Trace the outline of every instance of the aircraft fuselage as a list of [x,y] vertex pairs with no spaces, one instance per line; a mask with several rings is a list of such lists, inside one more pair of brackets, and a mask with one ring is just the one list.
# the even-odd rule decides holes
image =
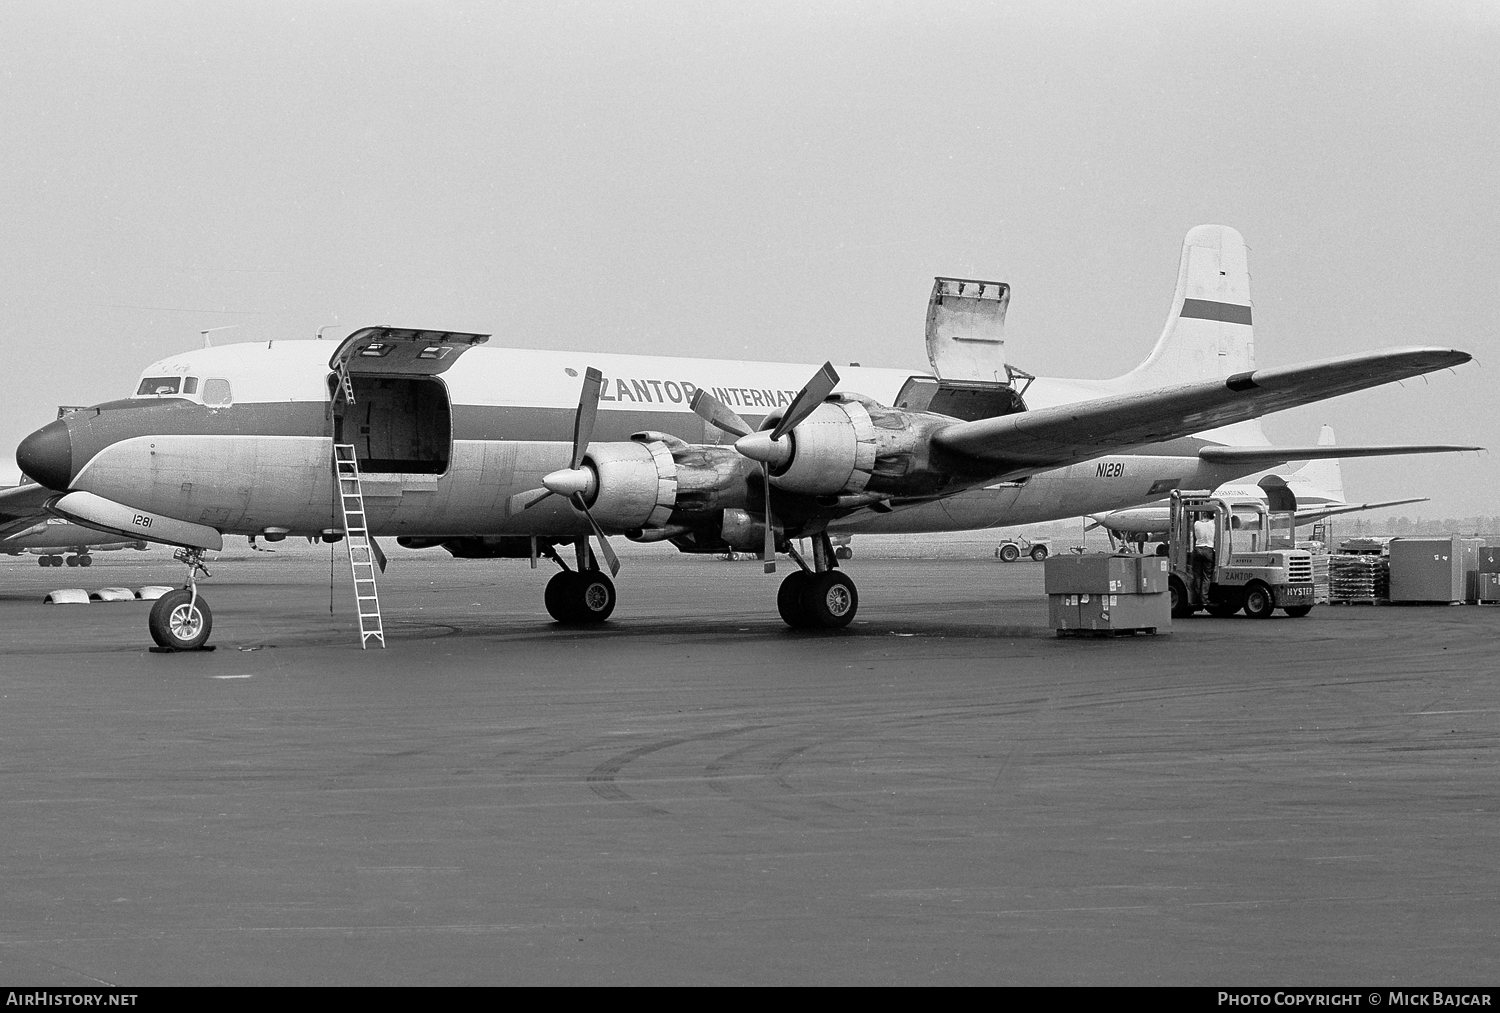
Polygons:
[[[334,403],[329,342],[291,341],[196,350],[157,362],[145,371],[169,393],[139,395],[89,408],[54,422],[24,442],[17,458],[29,475],[53,488],[85,491],[136,508],[148,521],[153,513],[247,536],[273,529],[298,536],[341,529],[330,464],[334,439],[357,446],[369,525],[373,533],[437,538],[511,534],[571,538],[588,534],[588,523],[560,496],[525,510],[511,498],[540,486],[543,476],[568,465],[580,374],[591,365],[605,374],[594,441],[628,441],[632,434],[650,432],[713,448],[722,436],[687,407],[694,389],[704,387],[756,427],[768,413],[785,407],[814,366],[794,364],[492,348],[470,348],[439,375],[417,378],[357,377],[355,404]],[[1194,456],[1204,440],[1181,440],[1133,454],[1116,454],[934,503],[892,503],[892,513],[861,512],[835,525],[853,531],[942,531],[1049,520],[1135,504],[1176,487],[1211,487],[1236,476],[1234,467],[1208,464]],[[839,387],[890,406],[907,380],[924,371],[849,367]],[[1110,390],[1106,382],[1038,379],[1027,392],[1028,404],[1043,406],[1087,399]],[[754,463],[732,459],[748,487],[754,484]]]

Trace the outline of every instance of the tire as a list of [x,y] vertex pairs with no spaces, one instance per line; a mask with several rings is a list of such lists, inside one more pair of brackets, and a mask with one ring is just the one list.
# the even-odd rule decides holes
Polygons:
[[1274,596],[1270,589],[1263,584],[1255,583],[1247,587],[1243,606],[1246,616],[1257,619],[1268,619],[1273,615],[1275,608]]
[[66,565],[70,567],[77,567],[79,564],[79,558],[76,556],[71,556],[65,558]]
[[148,619],[148,627],[152,637],[158,646],[173,650],[192,650],[200,647],[207,641],[212,628],[212,614],[203,597],[199,596],[194,604],[190,604],[193,596],[189,590],[181,589],[166,593],[154,603]]
[[1014,562],[1019,558],[1020,554],[1019,548],[1013,544],[1007,544],[999,547],[999,557],[1001,561],[1009,563]]
[[1040,562],[1044,561],[1049,556],[1048,549],[1044,546],[1036,546],[1031,549],[1030,554],[1030,558],[1035,561]]
[[840,571],[831,570],[820,574],[813,575],[807,583],[803,592],[801,604],[811,626],[832,629],[847,627],[853,619],[858,609],[858,593],[853,581]]
[[581,624],[597,624],[606,621],[614,610],[617,600],[616,591],[611,579],[600,571],[588,571],[574,576],[574,621]]
[[576,574],[568,569],[554,574],[546,586],[544,593],[544,603],[548,613],[559,623],[569,624],[575,621],[572,610],[574,598],[572,587]]
[[803,595],[813,575],[799,568],[787,576],[780,584],[777,596],[777,607],[782,620],[793,629],[804,629],[813,624],[803,603]]
[[1173,576],[1169,578],[1169,591],[1171,610],[1171,616],[1178,619],[1192,616],[1197,610],[1189,604],[1186,588],[1178,577]]
[[1304,617],[1310,613],[1313,607],[1309,605],[1285,607],[1283,610],[1288,617],[1299,618]]
[[835,557],[842,560],[853,559],[853,552],[851,546],[840,546],[835,549]]
[[87,555],[82,555],[78,557],[78,565],[85,568],[91,566],[92,562],[91,556]]
[[588,625],[604,622],[612,613],[617,601],[615,588],[609,577],[598,571],[560,571],[550,579],[544,593],[544,602],[548,612],[556,621],[565,625]]

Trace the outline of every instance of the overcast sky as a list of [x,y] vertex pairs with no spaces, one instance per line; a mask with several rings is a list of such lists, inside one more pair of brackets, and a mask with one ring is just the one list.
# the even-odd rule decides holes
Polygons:
[[[1207,221],[1237,227],[1250,245],[1258,361],[1273,365],[1404,343],[1452,345],[1475,353],[1480,365],[1271,417],[1265,428],[1276,442],[1311,443],[1326,420],[1344,442],[1474,442],[1500,449],[1495,386],[1500,354],[1500,3],[1086,4],[849,3],[4,3],[0,5],[0,346],[10,380],[0,418],[0,481],[17,478],[10,447],[68,405],[123,397],[148,361],[201,344],[200,330],[233,325],[217,341],[334,336],[375,323],[488,331],[503,345],[922,367],[925,304],[935,273],[1011,282],[1008,359],[1039,375],[1106,377],[1145,357],[1165,321],[1185,230]],[[1500,514],[1500,457],[1492,454],[1345,463],[1351,498],[1433,497],[1413,515]]]

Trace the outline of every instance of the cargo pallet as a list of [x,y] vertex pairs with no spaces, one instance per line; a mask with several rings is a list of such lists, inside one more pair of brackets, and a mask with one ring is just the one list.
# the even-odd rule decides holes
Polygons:
[[1369,605],[1376,606],[1390,604],[1387,600],[1382,598],[1366,597],[1361,598],[1352,598],[1332,599],[1326,604],[1333,605]]

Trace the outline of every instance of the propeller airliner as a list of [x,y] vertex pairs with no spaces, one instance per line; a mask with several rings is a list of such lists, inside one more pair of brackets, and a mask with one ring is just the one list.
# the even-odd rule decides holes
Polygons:
[[[953,505],[1000,489],[1012,524],[1077,516],[1142,503],[1175,488],[1209,488],[1289,459],[1473,447],[1273,448],[1252,421],[1260,415],[1463,364],[1470,355],[1444,347],[1403,347],[1267,369],[1254,367],[1246,248],[1233,228],[1201,225],[1187,234],[1169,322],[1143,365],[1114,380],[1038,379],[1004,362],[1003,321],[1011,290],[1004,283],[938,278],[929,304],[927,341],[930,371],[497,348],[480,333],[386,327],[358,329],[338,344],[294,339],[196,349],[148,366],[131,396],[78,411],[29,435],[17,449],[17,463],[38,485],[0,492],[0,535],[52,515],[108,533],[174,545],[190,570],[186,588],[157,602],[172,621],[152,622],[152,635],[164,648],[200,647],[212,624],[194,578],[226,534],[337,539],[345,533],[333,463],[336,444],[355,447],[369,532],[413,548],[440,547],[460,558],[550,558],[558,567],[543,596],[551,615],[563,624],[603,622],[616,606],[614,537],[669,542],[688,554],[760,549],[770,572],[780,551],[795,564],[776,595],[779,614],[794,629],[847,626],[859,607],[856,585],[838,565],[828,531],[892,523],[920,531],[979,526]],[[811,559],[795,551],[808,538]]]

